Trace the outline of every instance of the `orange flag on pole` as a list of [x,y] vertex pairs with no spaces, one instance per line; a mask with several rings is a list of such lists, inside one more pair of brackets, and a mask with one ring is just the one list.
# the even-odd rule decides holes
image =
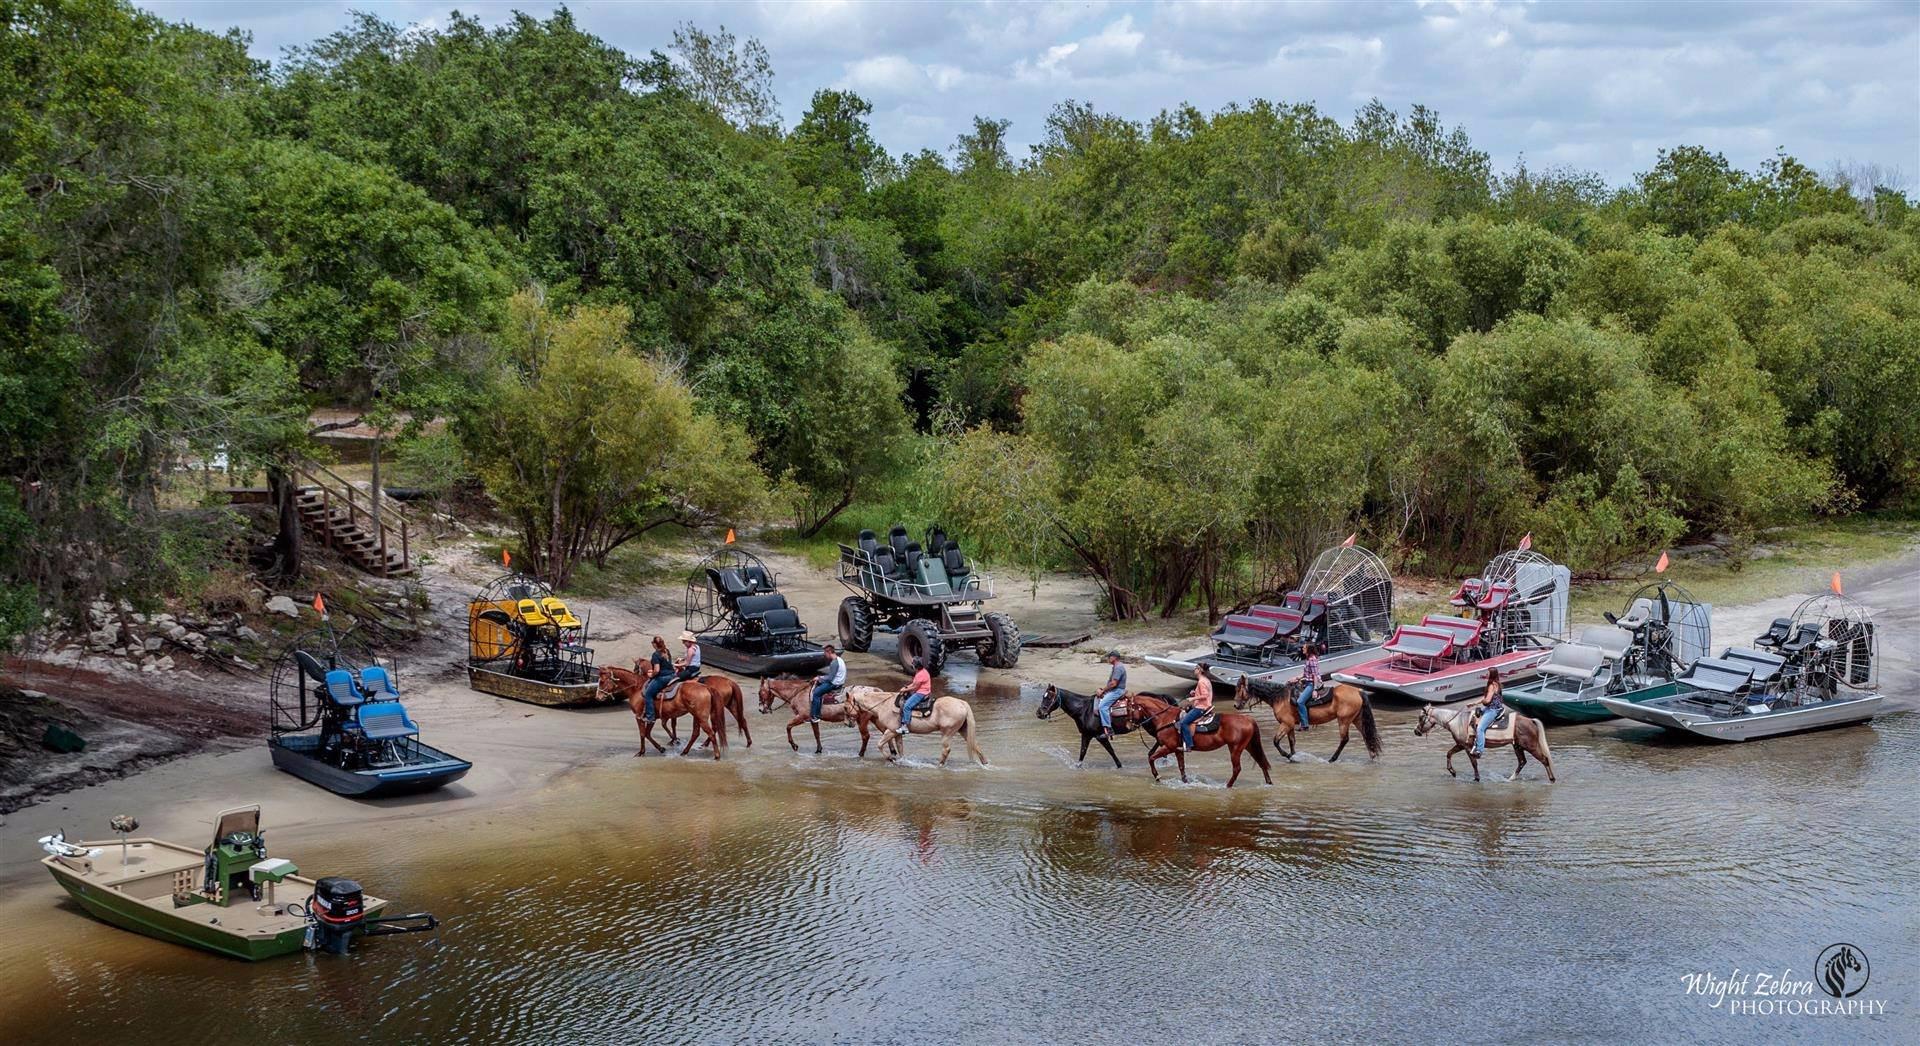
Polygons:
[[735,542],[736,536],[733,528],[729,528],[726,533],[724,544],[731,544]]
[[1839,572],[1832,573],[1830,587],[1835,594],[1843,594],[1841,578]]
[[318,614],[324,618],[327,617],[327,611],[323,595],[317,592],[312,605]]
[[1352,534],[1343,542],[1341,547],[1351,547],[1355,544],[1357,537],[1357,532]]
[[1669,558],[1667,553],[1663,551],[1660,556],[1654,568],[1655,573],[1663,573],[1668,569],[1669,563]]
[[511,561],[510,551],[503,546],[501,560],[504,567],[510,567]]
[[1527,532],[1520,541],[1517,546],[1519,550],[1524,551],[1531,549],[1531,533]]

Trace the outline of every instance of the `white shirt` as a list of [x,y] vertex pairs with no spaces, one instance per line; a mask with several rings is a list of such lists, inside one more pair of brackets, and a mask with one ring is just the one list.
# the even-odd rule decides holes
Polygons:
[[837,688],[843,686],[846,681],[846,667],[842,658],[837,655],[832,658],[827,675],[830,685]]

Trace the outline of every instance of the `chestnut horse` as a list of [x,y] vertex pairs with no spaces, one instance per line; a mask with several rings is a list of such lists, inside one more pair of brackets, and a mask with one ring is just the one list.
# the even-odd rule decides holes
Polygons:
[[[819,724],[810,722],[812,679],[788,675],[761,678],[757,694],[760,710],[763,714],[771,711],[775,703],[785,703],[793,713],[793,717],[785,726],[790,745],[794,751],[800,750],[791,733],[794,727],[806,723],[811,725],[816,744],[816,755],[823,752]],[[870,741],[868,718],[852,715],[850,702],[843,692],[840,700],[822,705],[821,720],[859,726],[861,739],[860,756],[864,757]]]
[[[713,759],[719,760],[726,747],[725,723],[726,703],[723,690],[710,689],[702,680],[686,680],[668,700],[664,694],[655,701],[657,715],[664,719],[686,714],[694,718],[694,726],[680,754],[686,756],[703,734],[712,742]],[[613,666],[601,666],[598,673],[599,693],[605,698],[623,697],[629,705],[641,735],[641,746],[635,756],[643,756],[649,742],[664,755],[665,748],[652,738],[651,725],[643,718],[644,702],[642,689],[647,679],[640,674]]]
[[[1514,780],[1526,764],[1529,752],[1545,767],[1550,784],[1556,781],[1544,726],[1540,720],[1524,716],[1509,707],[1510,720],[1508,724],[1490,729],[1485,737],[1488,749],[1511,745],[1517,757],[1517,766],[1507,780]],[[1422,737],[1436,727],[1444,727],[1454,743],[1445,756],[1449,776],[1457,776],[1452,763],[1453,754],[1468,751],[1475,782],[1479,781],[1479,758],[1471,753],[1475,741],[1474,704],[1445,709],[1428,705],[1423,707],[1414,733]]]
[[[1224,747],[1229,750],[1233,770],[1226,787],[1231,788],[1241,771],[1241,754],[1249,750],[1262,771],[1267,784],[1272,784],[1269,761],[1264,751],[1257,722],[1248,715],[1220,711],[1218,729],[1212,733],[1195,733],[1195,751],[1206,751]],[[1188,781],[1176,723],[1179,706],[1155,695],[1141,693],[1129,695],[1135,719],[1142,729],[1156,738],[1148,754],[1149,766],[1154,778],[1158,781],[1157,760],[1170,753],[1176,755],[1183,783]]]
[[[1338,721],[1340,732],[1339,744],[1328,762],[1336,762],[1349,740],[1349,730],[1357,722],[1370,759],[1378,757],[1382,751],[1382,744],[1368,696],[1360,687],[1322,680],[1322,692],[1331,687],[1332,698],[1328,703],[1310,705],[1307,711],[1309,726]],[[1244,711],[1256,700],[1268,704],[1276,722],[1277,734],[1273,742],[1277,751],[1290,762],[1296,753],[1295,732],[1299,724],[1297,699],[1304,682],[1296,679],[1283,685],[1253,680],[1243,673],[1236,687],[1234,703],[1236,709]],[[1280,743],[1284,735],[1285,747]]]
[[[722,694],[727,707],[743,737],[747,748],[751,748],[753,743],[744,713],[744,695],[738,685],[727,675],[714,674],[700,677],[699,681],[709,689]],[[644,680],[652,679],[652,664],[649,659],[635,658],[633,672]],[[663,715],[658,718],[667,731],[669,744],[679,743],[674,719]]]

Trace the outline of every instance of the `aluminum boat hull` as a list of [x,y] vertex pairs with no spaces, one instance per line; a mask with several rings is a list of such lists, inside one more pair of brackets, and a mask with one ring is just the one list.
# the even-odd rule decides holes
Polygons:
[[1737,742],[1865,722],[1877,715],[1884,697],[1878,693],[1771,711],[1720,716],[1663,706],[1669,699],[1653,699],[1650,703],[1611,697],[1601,699],[1602,704],[1620,717],[1715,741]]

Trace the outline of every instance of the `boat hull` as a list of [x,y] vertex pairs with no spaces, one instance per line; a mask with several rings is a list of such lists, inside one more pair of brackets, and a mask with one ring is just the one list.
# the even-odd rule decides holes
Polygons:
[[487,669],[469,666],[470,687],[481,692],[546,707],[585,707],[614,703],[618,695],[601,695],[597,679],[567,683],[552,683],[515,676]]
[[351,771],[334,766],[292,745],[274,741],[269,745],[275,767],[337,794],[355,798],[370,799],[413,794],[434,790],[462,778],[471,768],[471,763],[423,744],[417,745],[424,762],[393,768]]
[[[1538,718],[1549,725],[1576,725],[1607,721],[1619,716],[1600,701],[1600,694],[1576,695],[1544,689],[1544,683],[1537,681],[1520,687],[1503,689],[1503,699],[1525,714]],[[1670,696],[1678,692],[1680,684],[1664,682],[1656,685],[1613,695],[1622,699],[1633,700]]]
[[1605,706],[1623,718],[1661,727],[1670,731],[1721,742],[1737,742],[1866,722],[1878,714],[1883,695],[1871,695],[1767,712],[1717,716],[1614,698],[1601,698]]
[[808,643],[804,649],[774,654],[765,654],[742,651],[709,641],[700,644],[703,662],[706,667],[715,668],[738,675],[755,678],[784,674],[804,675],[815,672],[827,664],[828,658],[820,647]]
[[[1243,676],[1259,681],[1284,684],[1299,678],[1305,671],[1304,661],[1277,665],[1267,665],[1205,657],[1189,660],[1148,656],[1147,662],[1163,673],[1188,680],[1195,679],[1199,665],[1205,663],[1214,679],[1236,685]],[[1356,666],[1379,658],[1379,645],[1375,644],[1319,657],[1322,673],[1331,673],[1343,668]]]
[[1492,658],[1446,666],[1435,672],[1419,672],[1393,667],[1390,659],[1379,659],[1342,671],[1333,672],[1331,678],[1378,693],[1389,694],[1427,703],[1448,703],[1484,693],[1487,672],[1497,670],[1506,683],[1533,678],[1551,653],[1546,649],[1508,652]]

